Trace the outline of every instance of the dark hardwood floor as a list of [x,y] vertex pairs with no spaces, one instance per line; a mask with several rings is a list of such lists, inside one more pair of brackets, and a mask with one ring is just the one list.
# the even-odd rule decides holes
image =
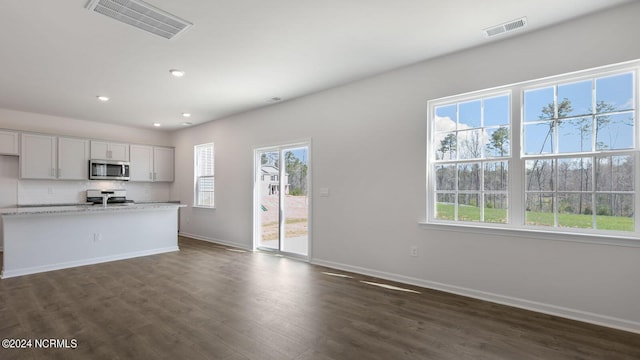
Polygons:
[[[66,339],[70,347],[77,340],[76,349],[0,349],[0,359],[350,359],[640,359],[640,335],[578,322],[426,289],[391,283],[351,273],[352,278],[331,276],[324,273],[346,273],[268,254],[230,251],[221,246],[180,237],[180,252],[159,255],[0,280],[0,339]],[[415,290],[421,294],[397,291],[364,284],[362,280],[385,283]]]

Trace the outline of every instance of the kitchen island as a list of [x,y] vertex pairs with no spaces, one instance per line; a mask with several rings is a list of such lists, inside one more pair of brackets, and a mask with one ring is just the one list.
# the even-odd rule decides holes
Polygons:
[[46,206],[10,208],[0,209],[0,214],[2,221],[2,234],[4,245],[2,278],[6,278],[66,268],[175,251],[179,251],[177,234],[178,228],[178,208],[186,206],[175,203],[138,203],[106,205]]

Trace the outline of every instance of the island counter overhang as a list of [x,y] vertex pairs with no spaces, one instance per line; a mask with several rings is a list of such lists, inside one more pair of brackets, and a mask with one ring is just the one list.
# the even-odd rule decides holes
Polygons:
[[73,267],[169,252],[178,251],[178,208],[186,206],[176,203],[151,203],[147,204],[111,205],[104,207],[100,205],[54,206],[0,209],[4,247],[4,256],[1,278],[6,278]]

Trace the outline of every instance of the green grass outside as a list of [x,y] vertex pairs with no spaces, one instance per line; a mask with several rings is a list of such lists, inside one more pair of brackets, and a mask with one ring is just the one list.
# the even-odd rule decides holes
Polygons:
[[[459,208],[458,216],[460,221],[480,221],[480,208],[475,206],[461,205]],[[507,219],[507,210],[505,209],[485,208],[485,222],[498,223],[506,223]],[[454,212],[454,205],[450,204],[437,203],[437,218],[444,220],[454,220],[455,215]]]
[[[596,228],[602,230],[629,231],[634,231],[634,223],[633,218],[629,217],[609,216],[602,216],[598,215],[596,218]],[[592,228],[592,215],[572,214],[561,213],[558,217],[559,227],[574,228]],[[554,222],[554,217],[552,213],[532,212],[527,211],[526,214],[526,225],[553,226]],[[480,221],[480,208],[475,206],[461,205],[458,210],[458,217],[460,221]],[[485,222],[492,223],[506,223],[507,217],[507,209],[484,208]],[[454,204],[437,203],[437,219],[448,220],[454,220]]]

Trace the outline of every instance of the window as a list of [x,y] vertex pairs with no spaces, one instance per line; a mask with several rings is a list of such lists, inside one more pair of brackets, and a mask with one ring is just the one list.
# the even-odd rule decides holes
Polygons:
[[543,80],[524,83],[429,102],[428,187],[428,221],[436,223],[462,223],[517,228],[542,228],[548,230],[593,233],[636,232],[637,182],[636,178],[638,141],[637,116],[637,63],[621,65]]
[[590,78],[578,81],[562,82],[548,86],[526,89],[523,93],[523,133],[525,168],[525,220],[528,225],[634,231],[634,214],[635,123],[634,72]]
[[434,137],[433,141],[435,157],[434,161],[436,212],[436,219],[480,222],[507,223],[507,196],[508,164],[507,160],[510,156],[510,93],[504,93],[434,106]]
[[194,207],[214,207],[214,144],[212,143],[197,145],[194,147],[195,171],[194,177],[195,187],[195,191]]

